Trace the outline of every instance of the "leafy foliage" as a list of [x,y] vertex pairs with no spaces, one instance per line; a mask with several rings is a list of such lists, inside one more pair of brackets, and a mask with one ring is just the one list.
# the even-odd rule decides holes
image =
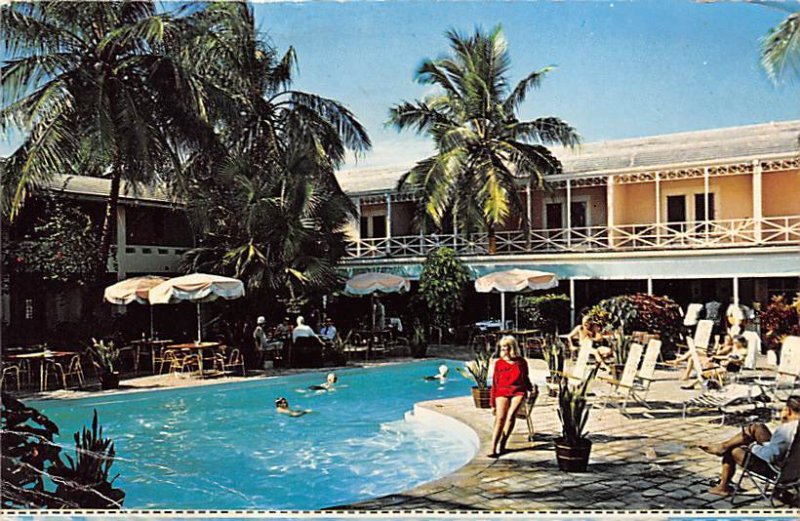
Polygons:
[[761,63],[771,80],[776,81],[785,73],[787,69],[792,70],[796,73],[800,73],[800,10],[792,12],[776,26],[770,30],[767,36],[762,39],[761,56]]
[[113,341],[107,342],[103,340],[98,341],[93,338],[92,345],[88,351],[95,366],[107,373],[114,373],[118,361],[120,356],[120,351],[115,346]]
[[509,220],[513,208],[522,217],[525,228],[529,227],[518,190],[518,182],[522,180],[541,186],[545,175],[561,173],[561,163],[546,146],[552,144],[575,146],[580,142],[576,130],[555,116],[525,121],[519,119],[517,114],[529,91],[538,86],[551,67],[530,73],[511,89],[509,77],[511,63],[504,34],[499,26],[488,33],[478,29],[470,36],[452,30],[445,33],[451,47],[449,55],[435,60],[426,59],[418,69],[416,79],[418,83],[439,88],[422,100],[401,103],[391,108],[389,121],[398,129],[412,129],[433,138],[436,154],[420,161],[400,179],[398,186],[420,191],[422,196],[418,212],[418,221],[429,217],[439,229],[450,218],[464,233],[484,229],[489,232],[490,248],[494,248],[494,229]]
[[112,487],[113,479],[109,481],[110,470],[115,456],[113,443],[103,436],[95,410],[91,432],[84,428],[83,434],[75,433],[76,457],[66,456],[68,465],[61,458],[61,447],[54,442],[54,437],[60,433],[58,427],[44,415],[3,392],[2,397],[2,422],[0,426],[0,459],[2,463],[0,498],[3,508],[47,508],[52,509],[73,508],[121,508],[125,495],[123,491]]
[[419,290],[423,297],[429,313],[430,322],[436,326],[447,329],[457,325],[459,315],[462,309],[464,297],[464,292],[469,281],[469,272],[460,260],[456,256],[452,249],[444,247],[432,251],[427,257],[422,267]]
[[800,296],[795,298],[794,303],[790,304],[782,294],[778,296],[773,296],[766,309],[762,310],[759,315],[762,329],[765,341],[769,349],[779,350],[784,338],[789,335],[796,335],[800,336]]
[[22,239],[9,242],[4,257],[6,268],[12,272],[33,274],[50,281],[85,283],[93,279],[98,270],[97,250],[98,246],[97,233],[89,216],[78,207],[56,198],[46,198],[44,211],[31,232]]
[[586,436],[585,430],[591,408],[587,400],[588,391],[597,371],[596,365],[584,380],[577,384],[570,384],[568,378],[562,378],[559,385],[558,406],[558,415],[561,422],[563,439],[568,445],[577,446]]
[[679,305],[669,298],[637,293],[637,294],[617,296],[601,301],[589,311],[588,315],[590,320],[602,327],[605,331],[610,332],[621,329],[625,335],[629,335],[636,331],[642,331],[650,333],[658,333],[664,345],[673,345],[680,338],[682,321]]
[[563,341],[555,335],[546,335],[543,340],[542,351],[543,356],[547,364],[549,375],[553,380],[563,375],[565,361],[567,349]]
[[473,380],[479,389],[486,389],[490,387],[488,377],[491,360],[494,348],[487,343],[481,342],[477,342],[473,344],[473,360],[466,363],[464,367],[457,367],[456,370],[465,378]]
[[625,334],[623,329],[621,328],[613,332],[609,340],[610,345],[614,359],[614,363],[621,365],[626,363],[631,346],[633,342],[633,337]]
[[535,296],[518,296],[516,302],[525,326],[537,329],[548,334],[554,334],[560,331],[565,331],[569,329],[570,302],[568,296],[561,294],[546,294]]

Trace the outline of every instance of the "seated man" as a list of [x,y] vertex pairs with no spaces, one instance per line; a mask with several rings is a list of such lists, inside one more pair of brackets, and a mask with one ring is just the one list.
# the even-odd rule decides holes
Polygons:
[[332,343],[336,339],[337,330],[333,323],[332,318],[328,317],[325,322],[324,327],[320,331],[320,336],[325,342]]
[[305,324],[304,317],[300,316],[297,319],[297,325],[292,332],[292,338],[293,342],[296,342],[298,338],[311,337],[320,340],[314,332],[312,328]]
[[781,423],[772,434],[765,424],[749,424],[742,427],[741,432],[721,443],[703,444],[698,447],[708,453],[722,457],[722,466],[720,482],[717,486],[711,488],[709,492],[716,495],[727,496],[733,493],[730,482],[734,475],[736,468],[736,464],[742,465],[749,450],[752,454],[750,466],[758,471],[769,472],[768,463],[775,464],[780,462],[793,442],[800,418],[800,395],[793,395],[788,398],[786,404],[781,412]]

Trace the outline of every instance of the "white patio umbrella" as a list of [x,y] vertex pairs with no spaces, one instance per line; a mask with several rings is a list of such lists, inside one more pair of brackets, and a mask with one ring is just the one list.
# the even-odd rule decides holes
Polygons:
[[196,273],[169,279],[150,290],[149,297],[151,304],[167,304],[187,301],[197,303],[197,338],[200,343],[202,334],[201,325],[200,304],[206,302],[211,302],[220,298],[227,300],[239,299],[245,295],[244,283],[237,279],[210,274]]
[[[127,305],[134,302],[141,304],[149,304],[149,293],[151,289],[167,280],[165,277],[149,275],[148,276],[134,277],[116,283],[108,287],[104,291],[104,300],[115,305]],[[153,326],[153,309],[150,305],[150,337],[152,338],[154,333]]]
[[477,292],[484,293],[501,293],[501,329],[505,329],[505,293],[509,292],[516,293],[526,292],[552,288],[558,285],[557,275],[549,272],[521,269],[512,269],[508,270],[493,272],[476,279],[474,284]]
[[[410,281],[403,277],[387,273],[373,272],[367,272],[355,276],[351,278],[346,282],[345,289],[346,294],[355,296],[372,295],[376,293],[402,293],[410,290]],[[373,305],[372,310],[372,320],[373,328],[375,325],[375,310]]]

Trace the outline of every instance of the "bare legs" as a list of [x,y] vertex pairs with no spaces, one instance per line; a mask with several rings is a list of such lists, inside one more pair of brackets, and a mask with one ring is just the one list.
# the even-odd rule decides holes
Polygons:
[[765,443],[771,439],[771,431],[763,424],[748,424],[736,435],[721,443],[705,444],[698,446],[703,450],[713,455],[722,456],[722,466],[719,484],[708,491],[714,494],[725,496],[732,493],[730,482],[734,475],[737,464],[741,465],[747,454],[746,447],[753,442]]
[[524,394],[511,397],[496,397],[495,406],[495,419],[492,436],[492,451],[488,457],[497,457],[505,452],[505,447],[508,439],[514,427],[517,412],[524,400]]

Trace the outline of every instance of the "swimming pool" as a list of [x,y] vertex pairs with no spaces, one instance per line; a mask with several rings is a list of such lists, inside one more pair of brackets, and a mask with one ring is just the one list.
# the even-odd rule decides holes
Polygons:
[[[408,489],[452,472],[471,460],[477,448],[473,434],[424,422],[404,420],[404,416],[419,401],[468,395],[471,383],[451,370],[458,362],[450,362],[450,377],[444,383],[423,380],[424,375],[436,374],[441,359],[337,371],[340,380],[334,392],[303,392],[308,386],[323,381],[326,373],[313,373],[201,387],[102,396],[79,400],[30,402],[58,424],[62,435],[57,441],[65,446],[67,455],[73,453],[72,433],[91,422],[92,410],[96,408],[105,433],[114,440],[117,454],[112,471],[121,475],[114,484],[126,492],[125,508],[182,509],[313,509],[346,504]],[[285,395],[293,407],[311,408],[314,412],[295,419],[275,412],[274,399]]]

